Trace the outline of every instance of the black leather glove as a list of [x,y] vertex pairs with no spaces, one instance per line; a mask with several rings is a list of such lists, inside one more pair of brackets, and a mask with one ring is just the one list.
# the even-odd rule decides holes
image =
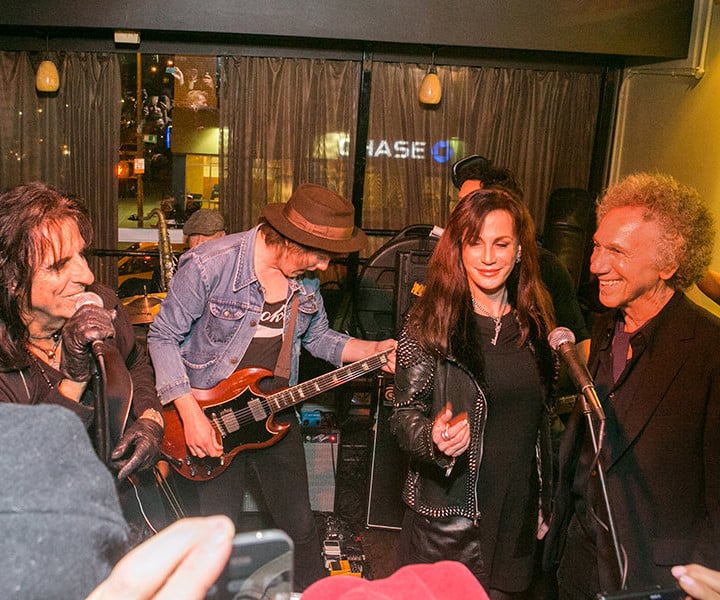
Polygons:
[[90,344],[96,340],[102,340],[115,336],[115,330],[112,321],[116,313],[91,304],[87,304],[79,308],[76,312],[65,324],[62,330],[63,348],[60,364],[60,370],[65,377],[71,380],[81,382],[89,380],[91,375],[91,361]]
[[112,466],[119,470],[118,479],[124,479],[135,471],[147,469],[155,465],[161,454],[161,443],[163,438],[164,428],[154,421],[146,418],[140,418],[128,428],[111,454]]

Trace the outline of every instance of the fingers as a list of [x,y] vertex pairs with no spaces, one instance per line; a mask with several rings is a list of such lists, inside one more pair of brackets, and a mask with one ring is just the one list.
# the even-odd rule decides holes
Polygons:
[[201,518],[182,519],[147,540],[124,557],[116,566],[107,579],[91,593],[87,600],[109,600],[114,598],[159,599],[178,599],[203,598],[224,567],[231,552],[234,527],[231,520],[223,516],[214,516]]
[[116,316],[116,311],[112,311],[92,305],[83,305],[68,322],[77,320],[78,324],[78,333],[85,337],[85,341],[90,341],[112,337],[115,333],[113,322]]
[[212,457],[218,457],[222,455],[224,451],[222,444],[218,443],[216,432],[208,420],[204,418],[195,427],[186,428],[186,444],[191,454],[196,457],[203,458],[207,456]]
[[671,569],[672,574],[678,581],[680,587],[692,597],[698,600],[720,600],[720,572],[715,570],[710,569],[697,564],[684,565],[676,566]]
[[378,351],[387,350],[385,349],[391,348],[394,350],[388,354],[387,359],[388,362],[383,366],[382,370],[389,373],[394,374],[396,367],[396,352],[397,344],[396,340],[392,339],[388,339],[378,343]]
[[448,403],[442,411],[438,413],[435,420],[434,427],[439,427],[444,429],[445,425],[449,423],[452,419],[452,406]]
[[467,414],[463,412],[453,417],[449,403],[444,410],[437,417],[432,428],[432,437],[433,441],[440,451],[449,456],[457,456],[463,453],[469,445],[470,437],[470,432]]
[[94,305],[89,304],[80,307],[64,326],[62,334],[63,342],[63,352],[61,358],[60,369],[64,376],[73,381],[82,382],[89,380],[91,367],[90,355],[88,348],[93,341],[105,339],[114,336],[115,332],[113,322],[116,313]]
[[126,452],[128,448],[130,440],[124,437],[123,437],[112,452],[111,457],[112,460],[116,460],[122,457]]
[[[153,465],[159,457],[163,434],[163,428],[152,420],[142,418],[134,422],[123,435],[120,441],[112,452],[111,457],[115,462],[114,467],[121,469],[117,477],[122,480],[136,470],[143,470]],[[132,449],[132,453],[127,461],[116,461],[128,453]]]
[[140,465],[141,460],[142,462],[142,457],[136,453],[127,461],[118,463],[118,466],[123,465],[117,476],[117,480],[122,480],[126,478],[136,470]]
[[209,436],[204,436],[191,444],[187,444],[191,454],[200,458],[206,457],[218,457],[222,455],[224,451],[222,445],[218,443],[213,429]]
[[224,449],[218,438],[218,433],[201,408],[192,394],[185,394],[175,399],[174,403],[182,419],[186,445],[191,455],[201,458],[208,456],[217,457],[222,456]]
[[448,428],[446,444],[447,444],[444,448],[438,447],[446,454],[455,457],[460,455],[468,448],[470,440],[470,431],[468,422],[466,420],[460,422],[454,426]]
[[[155,452],[151,452],[150,444],[133,438],[128,438],[124,446],[118,445],[111,455],[111,459],[113,459],[114,467],[120,469],[117,477],[120,481],[132,473],[139,469],[145,468],[147,460]],[[123,456],[127,451],[131,442],[136,442],[131,456],[127,459],[118,461],[117,459]]]

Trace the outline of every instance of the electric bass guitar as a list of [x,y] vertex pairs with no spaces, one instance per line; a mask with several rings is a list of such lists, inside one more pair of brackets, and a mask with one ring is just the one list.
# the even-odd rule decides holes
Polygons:
[[258,384],[264,377],[272,376],[272,372],[264,368],[252,367],[240,370],[210,389],[193,389],[192,392],[201,409],[212,425],[223,448],[223,456],[198,458],[190,454],[185,443],[185,437],[181,419],[173,404],[164,407],[165,431],[162,447],[163,454],[174,469],[187,479],[205,481],[220,475],[239,452],[248,449],[268,447],[278,441],[286,434],[290,424],[273,422],[274,414],[382,367],[388,362],[388,356],[394,349],[389,349],[305,382],[267,395],[259,391]]

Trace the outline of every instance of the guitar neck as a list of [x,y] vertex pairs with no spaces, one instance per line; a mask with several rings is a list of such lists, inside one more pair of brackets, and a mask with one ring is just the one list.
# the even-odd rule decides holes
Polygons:
[[388,356],[393,350],[388,349],[355,362],[331,372],[312,379],[305,382],[269,395],[266,400],[271,412],[275,413],[311,398],[380,368],[388,363]]

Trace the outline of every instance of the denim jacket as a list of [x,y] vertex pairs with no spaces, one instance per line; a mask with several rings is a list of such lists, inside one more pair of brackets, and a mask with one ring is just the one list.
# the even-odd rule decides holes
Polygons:
[[[248,231],[205,242],[182,256],[176,273],[171,281],[169,292],[149,330],[147,340],[156,375],[157,393],[165,405],[194,388],[210,389],[233,373],[249,346],[259,322],[264,300],[263,290],[254,271],[254,245],[259,227]],[[319,280],[311,278],[288,279],[287,316],[292,296],[299,293],[299,303],[291,355],[290,385],[297,384],[300,352],[302,345],[314,356],[340,367],[342,352],[350,336],[331,330],[319,290]]]

